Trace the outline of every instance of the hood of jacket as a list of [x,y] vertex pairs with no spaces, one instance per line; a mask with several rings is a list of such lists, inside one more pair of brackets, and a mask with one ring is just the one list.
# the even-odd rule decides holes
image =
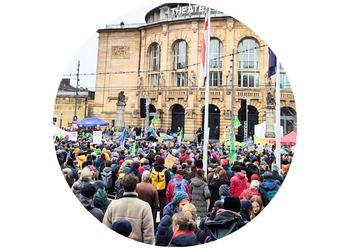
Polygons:
[[131,167],[127,174],[130,173],[134,173],[136,177],[139,177],[137,176],[141,174],[138,168],[136,168],[132,167],[132,169]]
[[259,196],[260,195],[258,189],[251,187],[247,189],[247,194],[249,198],[250,196],[250,198],[254,196],[255,195]]
[[154,166],[155,170],[159,172],[160,171],[162,171],[165,166],[163,164],[155,163],[154,162]]
[[94,206],[93,200],[86,197],[80,194],[79,194],[78,198],[81,203],[86,209],[90,210],[95,207]]
[[163,212],[164,215],[170,215],[171,217],[176,213],[180,211],[175,207],[173,205],[171,201],[170,203],[165,206]]
[[275,180],[271,179],[265,179],[263,182],[263,183],[262,187],[264,188],[273,189],[275,188],[277,184],[276,184]]
[[195,177],[191,179],[191,185],[196,186],[194,187],[199,187],[205,183],[204,180],[197,177]]
[[237,176],[239,179],[244,180],[242,179],[246,178],[244,174],[241,172],[239,172],[239,173],[234,176]]
[[171,239],[171,244],[173,244],[180,247],[186,246],[190,246],[197,245],[199,244],[198,240],[196,236],[190,233],[185,233],[180,235],[179,235]]
[[150,169],[150,165],[143,165],[144,169],[148,171],[152,170]]

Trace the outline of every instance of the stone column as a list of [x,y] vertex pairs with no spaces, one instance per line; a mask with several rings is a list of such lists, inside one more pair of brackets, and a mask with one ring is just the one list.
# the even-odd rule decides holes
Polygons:
[[115,128],[116,136],[118,136],[123,132],[125,125],[125,108],[126,104],[125,100],[124,91],[121,91],[118,95],[118,101],[116,105],[117,105]]
[[267,105],[266,108],[266,124],[265,137],[266,139],[270,139],[275,138],[274,125],[274,105]]

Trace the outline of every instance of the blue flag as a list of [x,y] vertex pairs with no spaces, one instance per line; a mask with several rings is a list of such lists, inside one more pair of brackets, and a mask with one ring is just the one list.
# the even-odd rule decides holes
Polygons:
[[276,73],[276,57],[272,50],[269,47],[269,59],[268,74],[268,78],[269,78]]
[[125,139],[126,139],[127,125],[125,125],[125,127],[122,133],[119,137],[119,140],[121,144],[121,148],[124,149]]

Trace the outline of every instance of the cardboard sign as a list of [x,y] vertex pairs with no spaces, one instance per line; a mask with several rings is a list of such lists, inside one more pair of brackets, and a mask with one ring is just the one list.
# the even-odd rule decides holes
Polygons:
[[165,143],[166,147],[173,147],[174,146],[174,142],[172,141],[166,141]]
[[177,158],[172,155],[168,153],[166,157],[164,165],[169,168],[170,168],[174,165],[175,161]]

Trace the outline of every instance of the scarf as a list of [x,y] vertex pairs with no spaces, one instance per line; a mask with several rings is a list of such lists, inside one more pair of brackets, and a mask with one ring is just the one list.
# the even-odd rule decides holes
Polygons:
[[[174,238],[180,235],[185,234],[191,234],[195,236],[195,234],[191,231],[176,231],[178,232],[174,233],[172,238]],[[172,244],[171,243],[171,241],[170,241],[168,245]]]

